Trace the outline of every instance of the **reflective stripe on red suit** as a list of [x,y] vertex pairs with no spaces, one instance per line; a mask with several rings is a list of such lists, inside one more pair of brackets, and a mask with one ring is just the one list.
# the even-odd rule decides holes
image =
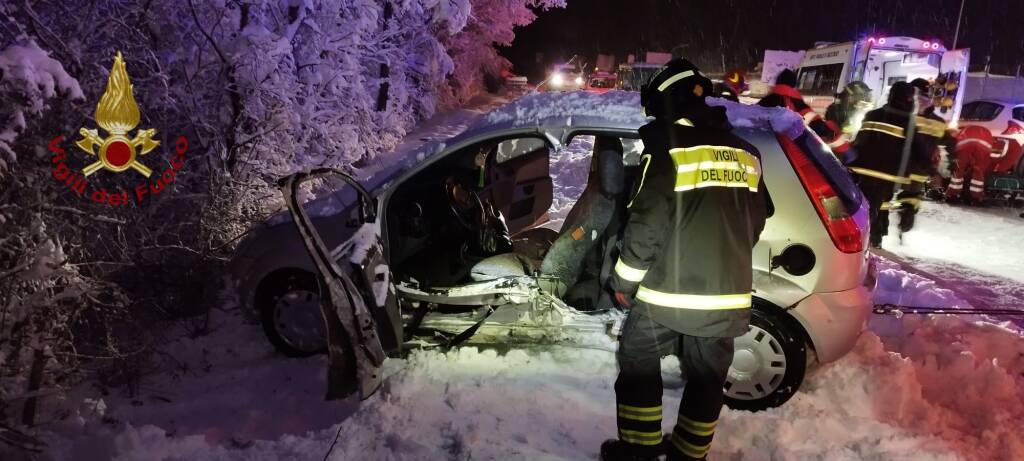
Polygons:
[[956,143],[954,172],[947,190],[947,198],[957,198],[966,188],[974,200],[981,201],[984,197],[985,178],[992,162],[992,149],[995,144],[995,140],[990,131],[984,127],[976,126],[967,126],[958,135]]
[[809,106],[804,101],[799,91],[787,85],[775,85],[770,94],[757,103],[765,107],[784,107],[800,115],[803,119],[805,124],[825,142],[836,156],[840,157],[848,151],[850,147],[849,140],[836,123],[825,119],[818,114]]

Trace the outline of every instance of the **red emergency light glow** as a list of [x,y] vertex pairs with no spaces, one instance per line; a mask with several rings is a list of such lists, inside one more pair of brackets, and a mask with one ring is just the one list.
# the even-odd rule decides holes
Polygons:
[[859,227],[853,218],[848,213],[834,189],[828,181],[794,142],[784,135],[776,135],[785,154],[793,165],[799,179],[812,202],[819,217],[837,249],[844,253],[860,253],[863,249],[863,238]]

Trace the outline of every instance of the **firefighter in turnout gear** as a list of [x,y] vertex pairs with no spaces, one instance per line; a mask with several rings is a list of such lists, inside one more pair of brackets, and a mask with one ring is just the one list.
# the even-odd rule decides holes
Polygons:
[[[906,174],[900,175],[900,167],[907,138],[906,134],[915,114],[915,88],[906,82],[898,82],[891,87],[888,102],[884,107],[869,112],[865,117],[853,147],[859,155],[849,165],[852,171],[856,173],[859,185],[869,203],[871,220],[870,244],[876,248],[880,247],[883,236],[887,233],[889,222],[889,211],[896,185],[902,188],[910,186],[911,180]],[[931,164],[932,153],[916,134],[911,141],[908,165]]]
[[[600,456],[605,460],[652,460],[666,451],[670,460],[704,459],[710,448],[723,402],[723,388],[733,355],[733,338],[747,333],[750,316],[752,280],[751,253],[766,220],[766,207],[759,152],[751,145],[733,134],[723,107],[709,107],[704,100],[712,85],[690,62],[679,58],[667,64],[644,89],[640,98],[647,114],[656,119],[639,129],[645,148],[642,158],[643,173],[629,207],[622,248],[609,283],[618,306],[630,309],[621,333],[617,355],[619,374],[615,384],[617,409],[618,439],[603,443]],[[663,440],[661,358],[672,353],[678,355],[686,383],[674,431]]]
[[837,96],[836,101],[826,109],[825,120],[835,123],[848,138],[852,139],[859,130],[863,116],[872,106],[872,94],[870,88],[860,80],[848,83]]
[[837,157],[841,159],[848,155],[851,146],[848,138],[836,123],[824,119],[809,106],[804,101],[799,91],[795,88],[797,79],[796,73],[789,69],[785,69],[777,76],[775,85],[772,89],[770,94],[759,100],[758,105],[765,107],[784,107],[799,114],[803,119],[805,124],[823,140]]
[[912,229],[927,184],[939,176],[938,169],[941,154],[940,145],[946,147],[948,152],[953,152],[956,141],[947,131],[947,122],[934,113],[931,84],[926,79],[918,78],[909,83],[916,89],[918,113],[916,118],[915,143],[921,143],[921,149],[930,155],[912,157],[908,165],[908,178],[912,181],[898,195],[897,200],[900,204],[900,231],[906,232]]

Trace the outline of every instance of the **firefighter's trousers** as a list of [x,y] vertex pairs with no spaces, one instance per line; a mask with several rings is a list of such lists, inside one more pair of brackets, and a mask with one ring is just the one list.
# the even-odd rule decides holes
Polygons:
[[620,371],[615,384],[619,440],[635,445],[637,455],[656,454],[662,439],[662,398],[661,357],[675,353],[678,357],[686,382],[676,424],[667,444],[669,460],[704,459],[709,450],[723,402],[723,387],[733,356],[733,338],[710,338],[682,335],[657,323],[650,318],[643,303],[639,303],[628,315],[621,333],[617,358]]
[[[897,195],[897,201],[900,205],[898,210],[900,215],[899,228],[902,232],[908,232],[913,229],[916,216],[920,208],[920,203],[924,194],[925,186],[923,182],[918,181],[914,181],[905,189],[900,191]],[[880,210],[884,212],[889,210],[892,205],[888,202],[883,202]]]
[[976,202],[981,202],[984,198],[985,179],[992,159],[990,150],[979,144],[971,144],[960,146],[956,149],[956,159],[951,180],[947,190],[947,198],[956,199],[962,194],[964,187],[968,189],[971,199]]
[[874,246],[880,246],[883,236],[888,233],[889,221],[889,217],[888,206],[884,206],[892,200],[894,191],[895,183],[877,178],[865,176],[858,176],[859,185],[869,205],[870,227],[870,243]]

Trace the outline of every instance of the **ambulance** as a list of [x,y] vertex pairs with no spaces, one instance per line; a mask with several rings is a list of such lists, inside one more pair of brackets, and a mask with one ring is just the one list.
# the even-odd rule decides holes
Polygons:
[[890,88],[897,82],[924,78],[932,83],[932,93],[937,114],[955,126],[962,107],[969,60],[970,49],[947,50],[940,41],[898,36],[872,36],[856,41],[840,43],[822,43],[805,52],[798,69],[798,88],[809,105],[822,114],[849,82],[861,80],[872,90],[874,107],[880,107],[885,104]]

